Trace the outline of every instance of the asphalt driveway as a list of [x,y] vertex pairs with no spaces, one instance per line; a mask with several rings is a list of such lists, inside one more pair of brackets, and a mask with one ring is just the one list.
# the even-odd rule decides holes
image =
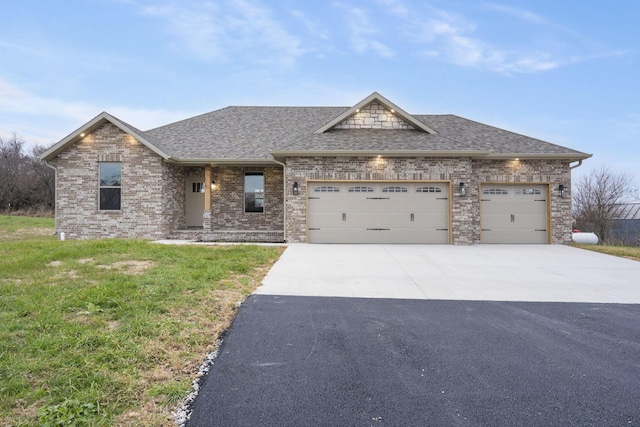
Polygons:
[[264,285],[243,304],[192,407],[190,426],[330,426],[485,425],[489,426],[536,425],[640,425],[640,304],[640,263],[566,247],[490,246],[456,247],[443,246],[293,245],[265,278]]

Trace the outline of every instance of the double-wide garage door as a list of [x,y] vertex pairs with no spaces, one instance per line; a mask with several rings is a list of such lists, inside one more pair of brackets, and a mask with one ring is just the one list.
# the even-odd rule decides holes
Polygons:
[[313,243],[396,243],[449,244],[450,226],[449,184],[445,182],[338,182],[332,181],[322,182],[310,181],[307,186],[308,196],[308,242]]
[[510,244],[514,243],[533,244],[549,243],[548,222],[548,185],[532,184],[482,184],[481,189],[480,207],[481,213],[481,243],[497,243]]

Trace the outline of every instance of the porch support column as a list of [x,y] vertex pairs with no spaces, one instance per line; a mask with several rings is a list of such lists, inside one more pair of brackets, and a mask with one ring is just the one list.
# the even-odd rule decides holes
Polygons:
[[211,175],[212,170],[211,165],[206,165],[204,170],[205,174],[205,188],[204,201],[203,224],[203,230],[211,230],[211,194],[212,190],[211,187],[212,179]]

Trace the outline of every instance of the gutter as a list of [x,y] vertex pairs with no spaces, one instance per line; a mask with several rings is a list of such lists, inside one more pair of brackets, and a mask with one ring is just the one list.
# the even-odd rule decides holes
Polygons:
[[274,157],[280,158],[293,157],[366,157],[431,157],[446,158],[455,157],[468,157],[474,159],[505,160],[523,159],[530,160],[565,160],[576,161],[585,159],[591,157],[591,154],[581,153],[559,153],[555,154],[545,153],[497,153],[487,150],[386,150],[382,149],[380,150],[270,150],[270,154]]
[[375,157],[379,156],[388,157],[414,157],[418,156],[423,157],[483,157],[493,153],[490,151],[466,150],[462,151],[458,150],[387,150],[382,149],[380,150],[288,150],[271,150],[270,153],[273,157],[285,158],[283,157],[311,157],[315,156],[324,157],[342,157],[346,156],[353,157]]
[[583,161],[584,160],[578,160],[578,163],[576,165],[572,166],[570,166],[571,171],[572,170],[581,166]]
[[221,159],[211,158],[207,159],[199,158],[181,158],[169,157],[166,162],[183,166],[199,166],[209,164],[224,165],[228,166],[239,165],[252,165],[256,166],[261,165],[273,165],[274,162],[282,166],[282,163],[271,159]]
[[273,161],[282,166],[283,170],[283,208],[284,212],[283,221],[284,221],[283,226],[283,232],[284,242],[287,243],[287,209],[286,205],[287,201],[287,197],[286,174],[286,164],[275,159]]

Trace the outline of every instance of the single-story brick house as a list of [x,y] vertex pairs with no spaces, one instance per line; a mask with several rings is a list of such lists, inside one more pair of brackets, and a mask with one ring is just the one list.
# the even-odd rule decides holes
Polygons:
[[571,234],[571,168],[580,165],[588,154],[451,115],[411,115],[378,93],[374,93],[351,107],[229,107],[143,132],[104,111],[41,155],[56,171],[56,230],[73,239],[112,237],[163,238],[199,238],[205,240],[228,241],[336,243],[430,243],[453,244],[496,243],[569,243]]

